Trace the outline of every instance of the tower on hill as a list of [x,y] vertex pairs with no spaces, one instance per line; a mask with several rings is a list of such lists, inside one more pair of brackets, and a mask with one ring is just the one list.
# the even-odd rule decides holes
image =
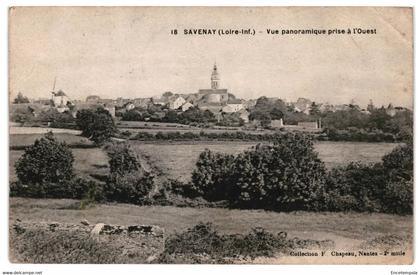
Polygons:
[[219,75],[217,69],[216,63],[215,62],[211,76],[211,88],[215,90],[217,90],[219,87],[219,79],[220,81]]

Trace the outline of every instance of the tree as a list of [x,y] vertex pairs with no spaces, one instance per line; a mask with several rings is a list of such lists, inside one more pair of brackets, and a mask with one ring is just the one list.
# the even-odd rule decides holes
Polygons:
[[15,167],[17,176],[19,182],[25,185],[41,185],[49,183],[59,184],[71,179],[73,176],[73,166],[74,158],[72,153],[65,143],[59,143],[54,137],[52,133],[48,133],[42,139],[37,139],[33,145],[26,148],[24,153],[20,159],[16,162]]
[[174,95],[173,94],[173,93],[169,91],[165,92],[164,92],[162,96],[168,98]]
[[193,186],[199,194],[210,200],[227,200],[234,206],[249,208],[262,208],[287,211],[296,210],[319,210],[323,207],[322,196],[324,192],[326,173],[324,164],[318,157],[313,147],[312,137],[301,134],[286,133],[288,134],[277,135],[273,145],[258,145],[252,149],[238,155],[219,154],[206,151],[200,155],[192,179]]
[[231,188],[237,192],[231,194],[232,199],[236,199],[238,204],[246,207],[255,208],[266,208],[286,211],[297,210],[307,210],[311,209],[315,210],[321,208],[320,198],[322,197],[325,180],[326,172],[324,164],[319,158],[313,147],[312,136],[301,134],[288,133],[277,135],[273,145],[259,145],[252,149],[236,156],[229,181],[236,184],[236,188]]
[[106,110],[102,108],[98,108],[95,110],[82,110],[77,113],[76,118],[76,123],[78,127],[82,130],[82,135],[89,138],[97,144],[102,144],[110,139],[117,131],[114,121],[110,113]]
[[162,120],[162,121],[172,123],[177,123],[178,121],[178,115],[176,111],[174,110],[169,110],[165,115]]
[[28,98],[24,96],[23,95],[20,91],[15,99],[14,98],[13,104],[17,104],[28,103],[30,102]]
[[312,102],[309,113],[311,114],[309,115],[316,116],[320,115],[321,111],[320,113],[319,105],[314,102]]
[[122,120],[125,121],[140,121],[144,120],[142,113],[135,109],[127,111],[122,114]]
[[244,125],[244,122],[239,113],[223,113],[222,118],[217,124],[217,125],[224,126],[229,126],[233,127],[242,126]]
[[110,171],[111,174],[116,173],[122,175],[134,171],[138,171],[141,167],[140,163],[137,158],[137,157],[132,151],[129,145],[125,143],[117,143],[119,144],[114,144],[108,148],[108,152]]
[[283,118],[285,113],[287,112],[287,108],[285,103],[279,99],[270,99],[265,96],[258,98],[256,104],[250,113],[250,120],[259,120],[262,127],[266,127],[270,124],[271,120],[277,120]]
[[104,190],[108,200],[129,203],[141,204],[152,189],[154,183],[153,176],[142,168],[140,163],[135,154],[131,149],[127,143],[114,143],[105,148],[107,149],[109,158],[110,174],[106,182]]

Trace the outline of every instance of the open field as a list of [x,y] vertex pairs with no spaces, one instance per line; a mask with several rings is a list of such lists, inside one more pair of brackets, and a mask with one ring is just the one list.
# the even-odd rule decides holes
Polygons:
[[[136,152],[148,158],[150,162],[162,172],[165,176],[185,182],[189,181],[196,162],[200,153],[206,149],[217,152],[233,154],[239,153],[257,144],[256,142],[193,142],[144,143],[140,141],[129,141]],[[327,168],[331,168],[338,165],[343,165],[353,161],[360,161],[366,163],[379,162],[383,156],[391,151],[399,144],[391,143],[375,143],[353,142],[319,142],[315,144],[315,149],[319,154],[320,158],[326,163]]]
[[[179,142],[153,142],[129,141],[133,148],[139,155],[146,157],[152,166],[158,169],[164,175],[171,178],[180,180],[185,182],[189,181],[190,177],[199,154],[207,148],[213,151],[234,154],[239,153],[257,144],[257,142],[227,141],[220,142],[216,141],[197,142],[193,141]],[[351,161],[360,161],[366,163],[376,162],[381,160],[382,156],[388,153],[399,144],[392,143],[339,142],[316,142],[315,148],[321,158],[326,164],[328,168],[348,163]],[[75,171],[84,175],[95,173],[103,174],[107,172],[107,155],[99,148],[90,148],[78,149],[72,148],[75,158]],[[32,144],[37,138],[41,138],[43,134],[12,134],[10,137],[10,146],[27,146]],[[58,140],[63,141],[69,144],[92,144],[88,139],[80,136],[68,133],[58,133],[54,135]],[[14,171],[14,165],[18,158],[23,154],[23,150],[11,150],[9,169],[12,181],[16,179]]]
[[78,135],[82,132],[78,130],[66,129],[56,128],[36,127],[30,127],[14,126],[10,126],[9,129],[9,133],[10,135],[17,134],[44,134],[48,132],[52,132],[55,134],[60,134],[65,133],[74,135]]
[[213,222],[220,232],[230,234],[247,232],[251,227],[260,226],[272,232],[285,231],[294,236],[303,236],[316,235],[322,232],[354,240],[358,242],[385,234],[412,234],[413,217],[378,213],[317,213],[303,212],[281,213],[262,210],[242,210],[218,208],[181,208],[169,206],[138,206],[127,204],[100,204],[92,208],[84,210],[74,210],[72,206],[79,201],[66,199],[46,199],[10,198],[10,219],[14,220],[18,218],[26,222],[35,221],[78,223],[84,218],[93,223],[104,223],[125,225],[136,224],[144,224],[157,225],[164,228],[169,233],[180,231],[195,225],[199,222]]
[[[10,147],[15,146],[27,146],[32,145],[35,141],[37,139],[44,137],[45,133],[39,133],[35,134],[10,134],[9,139],[9,145]],[[73,144],[92,144],[92,142],[88,139],[84,137],[75,134],[69,133],[54,133],[54,136],[58,141],[65,142],[70,145]]]
[[[73,155],[75,159],[74,164],[74,170],[77,175],[82,175],[86,176],[90,174],[108,174],[108,158],[106,154],[102,149],[98,148],[88,148],[86,149],[72,149]],[[23,150],[10,150],[9,161],[9,173],[10,177],[9,182],[16,181],[16,176],[14,166],[16,162],[24,152]]]
[[[10,222],[19,219],[25,222],[54,222],[79,224],[81,220],[86,219],[93,224],[102,222],[107,224],[130,225],[136,224],[157,225],[164,228],[167,234],[182,231],[195,225],[199,222],[212,222],[220,233],[231,234],[248,232],[252,227],[259,226],[274,233],[285,230],[290,238],[296,237],[305,239],[322,240],[328,239],[334,241],[336,251],[349,251],[363,247],[366,242],[375,238],[393,235],[406,239],[410,244],[412,239],[413,217],[384,214],[354,213],[312,213],[306,212],[278,213],[261,210],[235,210],[215,208],[180,208],[165,206],[138,206],[123,204],[101,204],[87,210],[75,210],[78,201],[72,200],[42,199],[10,198]],[[337,257],[337,261],[343,261],[342,257]]]

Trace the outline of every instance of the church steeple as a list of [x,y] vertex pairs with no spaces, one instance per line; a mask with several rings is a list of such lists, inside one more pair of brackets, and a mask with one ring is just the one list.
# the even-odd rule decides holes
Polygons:
[[216,63],[215,62],[211,76],[211,88],[214,89],[218,89],[219,87],[219,79],[220,81],[219,75],[217,69]]

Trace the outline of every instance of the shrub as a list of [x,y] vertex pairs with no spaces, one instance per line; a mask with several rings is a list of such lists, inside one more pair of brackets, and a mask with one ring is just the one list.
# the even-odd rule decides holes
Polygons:
[[358,163],[351,163],[344,167],[334,168],[329,174],[327,182],[325,200],[325,209],[332,211],[370,211],[403,214],[411,214],[413,210],[413,151],[412,146],[408,145],[396,147],[391,153],[384,156],[382,163],[378,163],[369,165]]
[[273,145],[256,146],[253,150],[247,151],[237,156],[234,163],[229,181],[236,184],[237,189],[231,189],[237,192],[232,194],[230,200],[232,201],[236,199],[238,204],[246,207],[257,208],[266,208],[286,211],[297,210],[319,210],[321,207],[319,200],[323,193],[324,184],[326,173],[323,162],[319,159],[313,147],[312,139],[309,135],[286,133],[288,134],[278,135]]
[[181,254],[193,255],[201,254],[208,255],[212,258],[220,261],[224,258],[228,257],[249,257],[253,258],[261,256],[269,257],[275,255],[273,253],[282,249],[286,249],[287,243],[285,234],[280,234],[276,236],[262,228],[252,228],[251,232],[245,235],[227,235],[221,234],[215,229],[213,224],[200,222],[199,224],[180,233],[176,233],[168,237],[165,241],[165,247],[164,254],[173,254],[177,255]]
[[10,196],[30,197],[39,198],[58,198],[81,199],[87,199],[91,202],[96,201],[101,201],[104,199],[104,195],[102,187],[98,182],[77,177],[57,183],[55,182],[46,182],[42,184],[37,183],[35,184],[24,184],[20,182],[12,183],[10,187]]
[[78,127],[82,130],[82,135],[89,138],[97,144],[102,144],[110,139],[117,131],[114,121],[110,113],[106,110],[102,108],[98,108],[95,110],[82,110],[77,112],[76,119],[76,123]]
[[228,190],[233,187],[232,183],[227,182],[227,178],[231,172],[232,167],[234,160],[234,156],[211,152],[211,151],[207,149],[200,154],[192,175],[193,190],[199,195],[208,200],[212,201],[223,200],[227,199],[227,195],[230,191]]
[[374,164],[350,163],[349,165],[335,168],[329,173],[326,188],[326,198],[325,196],[326,209],[332,211],[363,211],[378,212],[382,210],[381,200],[385,183],[385,176],[383,168],[380,164]]
[[198,193],[210,200],[228,199],[232,205],[249,208],[264,208],[288,211],[310,209],[316,210],[322,207],[319,199],[323,193],[324,184],[326,173],[324,165],[318,157],[313,148],[312,137],[301,134],[286,133],[288,134],[277,135],[273,145],[259,145],[250,150],[236,156],[217,154],[207,151],[203,152],[200,156],[193,173],[192,182]]
[[144,203],[154,184],[153,175],[143,170],[137,157],[130,148],[127,143],[113,143],[106,146],[109,158],[110,174],[105,185],[104,190],[107,199],[113,201],[127,203],[142,204]]
[[154,183],[152,175],[146,172],[140,171],[135,171],[121,175],[117,173],[111,174],[108,180],[105,185],[105,192],[107,200],[125,203],[142,204],[145,202],[147,196],[152,189]]
[[383,199],[383,205],[386,212],[402,214],[412,214],[413,210],[413,148],[411,144],[407,145],[396,147],[391,153],[383,157],[383,165],[387,175],[387,179]]
[[112,143],[107,145],[105,149],[106,149],[109,159],[110,173],[115,174],[123,175],[129,173],[133,171],[138,171],[141,167],[140,163],[136,155],[132,151],[130,147],[127,143]]
[[173,234],[168,236],[165,241],[165,249],[156,262],[163,263],[229,263],[233,262],[235,258],[244,259],[242,258],[271,257],[278,252],[286,253],[294,249],[307,249],[315,247],[319,248],[326,247],[331,248],[335,243],[329,240],[318,241],[299,239],[300,238],[288,239],[286,232],[279,232],[275,234],[267,231],[263,228],[259,227],[252,228],[248,234],[222,234],[217,231],[212,223],[200,223],[191,228],[183,232]]
[[[73,176],[73,166],[74,158],[72,152],[65,143],[58,142],[54,137],[52,133],[48,133],[42,138],[35,141],[33,145],[26,148],[24,153],[20,159],[16,162],[15,167],[19,183],[23,185],[29,186],[29,188],[38,189],[43,194],[45,189],[44,185],[49,184],[55,184],[59,185],[66,181],[70,180]],[[49,192],[46,189],[45,192]]]

